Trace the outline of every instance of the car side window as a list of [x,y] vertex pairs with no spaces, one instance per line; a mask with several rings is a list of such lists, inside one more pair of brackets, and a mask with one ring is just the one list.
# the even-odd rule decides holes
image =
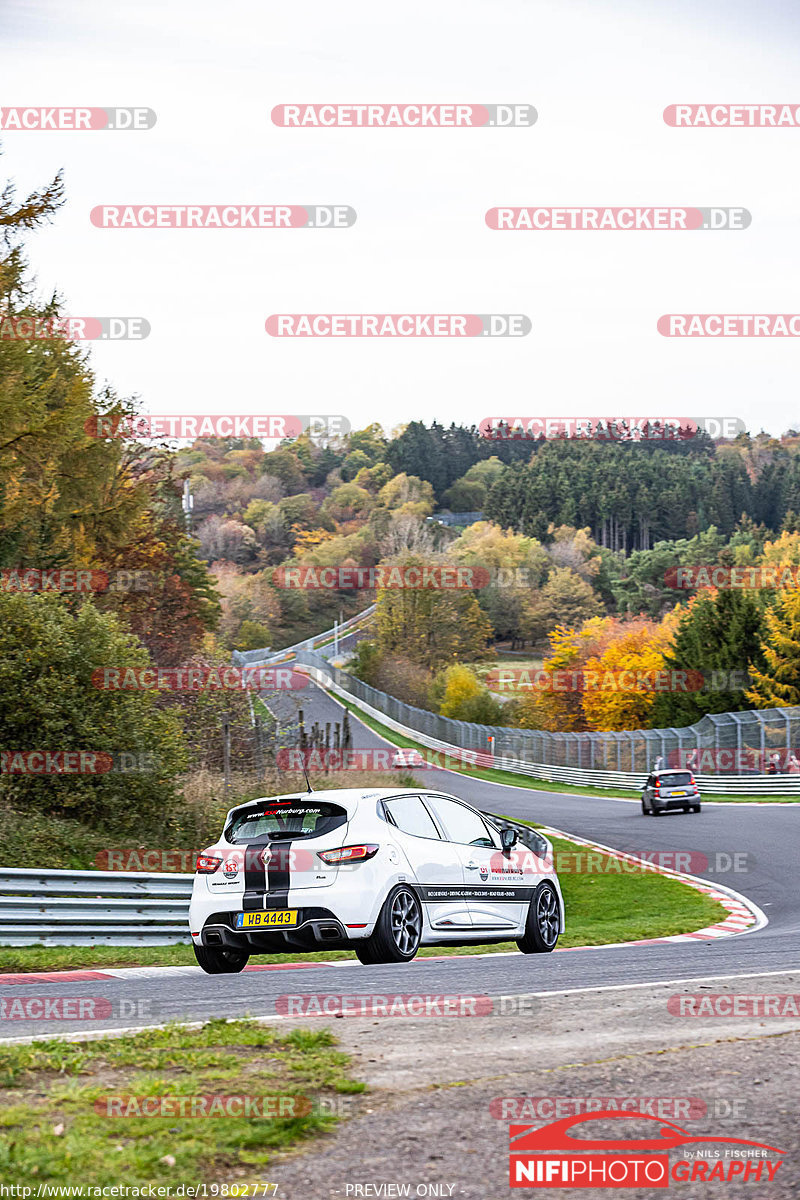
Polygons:
[[414,836],[437,840],[441,840],[439,834],[431,817],[422,802],[419,796],[407,795],[397,797],[384,801],[384,807],[394,824],[403,832]]
[[426,795],[425,800],[446,832],[448,839],[459,844],[490,848],[497,848],[487,826],[479,815],[458,802],[441,797]]
[[653,775],[650,775],[647,780],[645,786],[648,787],[653,787],[655,779]]

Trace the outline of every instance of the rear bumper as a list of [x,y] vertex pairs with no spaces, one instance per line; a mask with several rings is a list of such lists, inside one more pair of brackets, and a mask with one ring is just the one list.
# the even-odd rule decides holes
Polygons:
[[236,912],[220,912],[211,914],[195,941],[205,946],[223,946],[251,953],[277,953],[295,950],[307,950],[347,948],[352,942],[343,924],[328,910],[318,908],[299,912],[299,926],[283,930],[239,930],[234,927]]
[[652,802],[653,807],[661,810],[678,809],[695,806],[701,804],[701,798],[699,794],[680,797],[660,798],[653,798]]

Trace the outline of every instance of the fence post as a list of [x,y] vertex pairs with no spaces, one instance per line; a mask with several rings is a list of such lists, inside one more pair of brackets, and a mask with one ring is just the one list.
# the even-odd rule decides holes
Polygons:
[[229,796],[231,780],[230,779],[230,722],[227,718],[223,723],[223,757],[224,789],[226,798]]
[[255,756],[256,776],[259,781],[264,778],[263,734],[262,719],[256,715],[254,732],[255,738]]

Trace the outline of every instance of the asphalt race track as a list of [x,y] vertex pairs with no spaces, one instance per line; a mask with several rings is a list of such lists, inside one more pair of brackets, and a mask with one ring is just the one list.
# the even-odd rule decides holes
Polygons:
[[[178,1019],[199,1020],[215,1016],[274,1015],[276,997],[291,993],[382,993],[412,989],[416,992],[512,995],[796,970],[800,960],[800,891],[797,885],[797,805],[705,805],[700,815],[671,814],[659,819],[642,817],[638,803],[501,786],[439,770],[414,771],[429,786],[464,797],[485,810],[531,819],[626,852],[689,850],[706,854],[710,868],[697,874],[738,891],[761,908],[770,923],[758,932],[706,941],[572,950],[541,956],[508,955],[415,960],[411,965],[312,964],[297,970],[248,970],[237,976],[210,977],[193,967],[129,969],[110,980],[59,983],[60,996],[105,996],[113,1002],[113,1016],[93,1022],[93,1029],[118,1028]],[[301,695],[306,724],[341,719],[341,707],[312,683]],[[16,1037],[86,1028],[86,1021],[18,1021],[3,1031]],[[354,745],[361,748],[382,746],[386,743],[351,715]],[[746,870],[714,872],[714,866],[744,852]],[[2,994],[47,990],[33,981],[15,986]],[[288,697],[277,710],[290,721],[297,705]]]

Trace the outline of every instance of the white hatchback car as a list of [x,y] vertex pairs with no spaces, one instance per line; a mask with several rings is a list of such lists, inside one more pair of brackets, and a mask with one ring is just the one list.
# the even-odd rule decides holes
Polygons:
[[407,748],[401,748],[393,756],[391,765],[395,768],[427,768],[428,764],[419,750]]
[[352,790],[302,793],[254,800],[229,811],[221,838],[199,856],[188,917],[197,961],[210,974],[241,972],[250,955],[350,948],[364,964],[411,961],[421,945],[490,944],[513,939],[523,953],[552,952],[564,927],[564,905],[549,842],[534,829],[483,813],[452,796],[422,789]]

